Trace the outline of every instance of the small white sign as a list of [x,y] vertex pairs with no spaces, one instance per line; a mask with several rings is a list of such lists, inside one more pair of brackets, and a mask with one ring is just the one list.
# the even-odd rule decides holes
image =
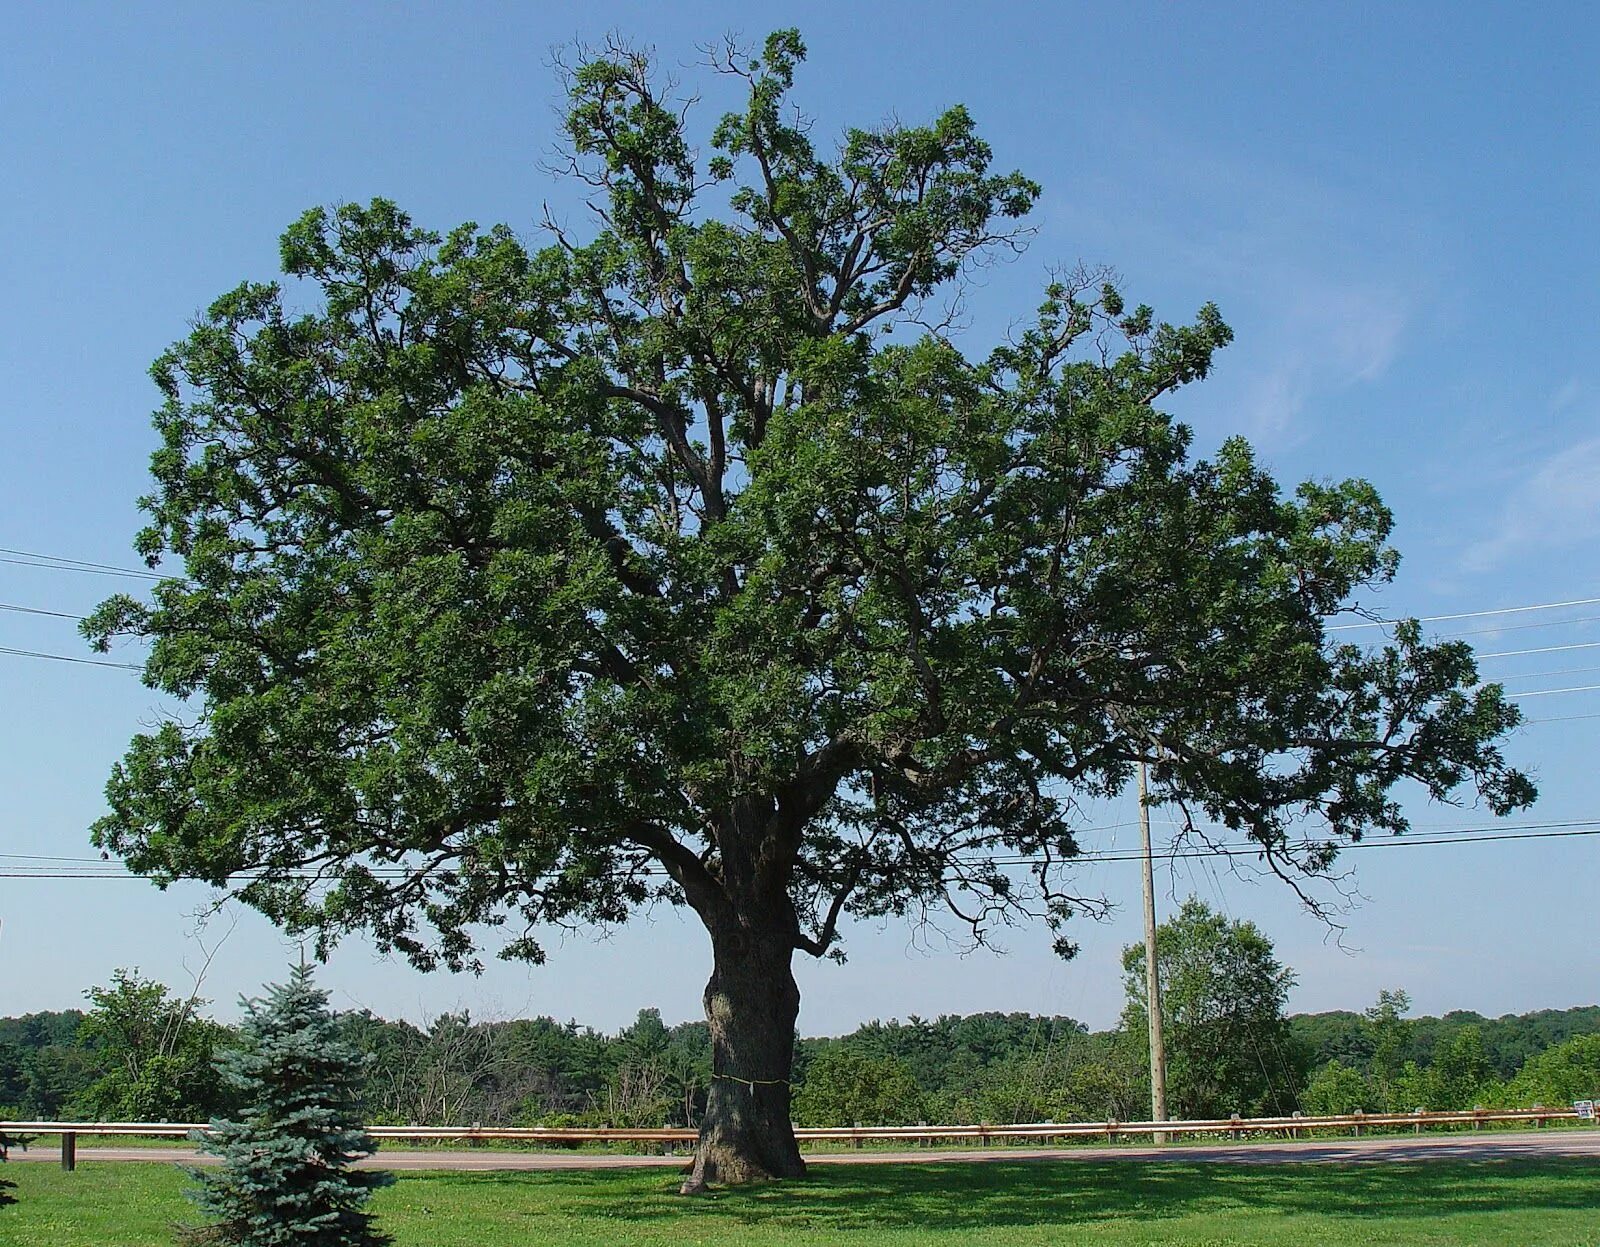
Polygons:
[[1591,1121],[1595,1119],[1595,1102],[1591,1100],[1581,1100],[1574,1103],[1577,1116],[1580,1120]]

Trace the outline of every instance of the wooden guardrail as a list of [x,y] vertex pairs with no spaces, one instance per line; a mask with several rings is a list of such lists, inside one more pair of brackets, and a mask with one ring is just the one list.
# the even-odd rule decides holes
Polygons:
[[[1427,1128],[1529,1123],[1541,1127],[1550,1122],[1578,1119],[1577,1109],[1538,1108],[1453,1111],[1241,1118],[1173,1121],[1090,1122],[795,1128],[799,1142],[900,1142],[925,1144],[969,1140],[985,1145],[1000,1140],[1048,1141],[1061,1139],[1104,1136],[1108,1141],[1140,1135],[1228,1135],[1235,1139],[1247,1134],[1282,1133],[1294,1138],[1311,1131],[1361,1132],[1411,1127],[1418,1133]],[[695,1143],[699,1131],[689,1128],[543,1128],[485,1127],[475,1124],[464,1126],[370,1126],[367,1131],[377,1140],[429,1142],[496,1141],[568,1147],[585,1143],[623,1143],[670,1146]],[[59,1136],[63,1168],[74,1169],[78,1136],[185,1138],[208,1131],[208,1123],[84,1122],[0,1122],[0,1136],[17,1141],[43,1136]]]

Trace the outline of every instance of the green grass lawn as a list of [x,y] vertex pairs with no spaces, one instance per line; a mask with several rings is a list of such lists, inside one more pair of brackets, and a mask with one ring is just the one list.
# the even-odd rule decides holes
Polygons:
[[[400,1247],[484,1247],[643,1244],[760,1247],[767,1244],[832,1243],[909,1247],[913,1244],[1134,1247],[1229,1247],[1384,1244],[1545,1244],[1588,1247],[1600,1244],[1600,1166],[1591,1160],[1539,1159],[1466,1163],[1224,1166],[1162,1161],[936,1163],[900,1166],[816,1166],[807,1180],[689,1200],[678,1196],[674,1170],[404,1174],[374,1202],[382,1224]],[[0,1243],[12,1247],[133,1247],[172,1243],[171,1225],[192,1215],[183,1194],[188,1179],[176,1166],[87,1162],[73,1175],[47,1164],[12,1164],[0,1175],[16,1183],[17,1204],[0,1209]]]

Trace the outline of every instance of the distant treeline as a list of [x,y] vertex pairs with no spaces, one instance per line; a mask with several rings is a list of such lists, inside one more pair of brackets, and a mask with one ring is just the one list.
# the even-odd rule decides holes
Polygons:
[[[615,1035],[547,1018],[483,1021],[462,1013],[443,1014],[424,1027],[353,1011],[339,1019],[346,1034],[370,1055],[366,1092],[368,1120],[388,1123],[696,1125],[710,1076],[709,1037],[703,1022],[666,1027],[655,1010],[646,1010]],[[1556,1104],[1600,1088],[1600,1005],[1488,1019],[1470,1011],[1406,1019],[1407,999],[1396,991],[1365,1013],[1337,1012],[1283,1017],[1247,1055],[1254,1078],[1195,1083],[1174,1115],[1428,1107],[1449,1108],[1520,1100]],[[1148,1115],[1148,1082],[1142,1028],[1093,1033],[1071,1018],[985,1013],[867,1024],[842,1037],[797,1040],[795,1117],[802,1124],[1138,1119]],[[235,1033],[160,985],[120,972],[110,986],[90,992],[91,1008],[0,1018],[0,1119],[204,1120],[231,1109],[213,1062]],[[1175,1053],[1180,1072],[1202,1057]]]
[[[1544,1010],[1492,1018],[1467,1010],[1451,1011],[1441,1016],[1404,1019],[1399,1059],[1425,1068],[1432,1065],[1437,1052],[1465,1027],[1476,1028],[1488,1067],[1499,1079],[1512,1079],[1530,1058],[1579,1035],[1600,1033],[1600,1004],[1561,1010]],[[1294,1015],[1289,1018],[1290,1034],[1312,1057],[1317,1067],[1334,1059],[1370,1075],[1379,1040],[1370,1017],[1346,1010]]]

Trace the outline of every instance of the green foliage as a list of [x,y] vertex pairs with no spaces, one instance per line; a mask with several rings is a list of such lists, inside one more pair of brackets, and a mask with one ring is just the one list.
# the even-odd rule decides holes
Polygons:
[[79,1043],[79,1029],[84,1016],[80,1010],[34,1013],[0,1020],[0,1100],[17,1105],[19,1118],[34,1120],[54,1119],[62,1115],[67,1105],[91,1083],[98,1073],[93,1054]]
[[1401,1076],[1412,1028],[1403,1018],[1410,1008],[1410,996],[1402,989],[1380,990],[1377,1002],[1364,1014],[1371,1038],[1371,1067],[1374,1080],[1389,1108],[1396,1108],[1395,1098],[1398,1080]]
[[913,1074],[926,1120],[963,1124],[969,1123],[1115,1116],[1126,1120],[1128,1105],[1149,1094],[1136,1057],[1116,1035],[1087,1036],[1083,1025],[1070,1018],[1022,1014],[981,1013],[867,1023],[841,1038],[800,1040],[796,1065],[802,1080],[819,1055],[836,1050],[900,1062]]
[[196,1202],[212,1220],[185,1235],[197,1244],[235,1244],[244,1247],[377,1247],[391,1240],[373,1229],[373,1217],[362,1209],[372,1192],[394,1181],[391,1174],[349,1168],[377,1146],[361,1126],[358,1091],[364,1064],[355,1050],[341,1040],[324,992],[314,986],[308,966],[295,967],[287,984],[270,987],[265,1001],[249,1001],[239,1048],[223,1057],[224,1074],[244,1100],[236,1121],[216,1121],[199,1139],[203,1151],[222,1158],[217,1170],[197,1171]]
[[[22,1047],[6,1040],[0,1040],[0,1106],[21,1105],[27,1095],[28,1083],[24,1065],[26,1056]],[[5,1118],[4,1108],[0,1108],[0,1120]]]
[[1565,1106],[1582,1099],[1600,1100],[1600,1032],[1576,1037],[1530,1058],[1508,1085],[1504,1099],[1517,1106]]
[[1442,1108],[1469,1108],[1494,1096],[1492,1069],[1484,1050],[1481,1034],[1477,1027],[1469,1025],[1458,1030],[1437,1050],[1430,1071],[1435,1090],[1434,1104]]
[[[1058,869],[1075,855],[1077,802],[1121,790],[1138,758],[1151,760],[1156,801],[1179,801],[1256,840],[1284,872],[1325,870],[1339,840],[1407,825],[1390,790],[1409,778],[1438,798],[1470,785],[1499,813],[1534,798],[1496,746],[1519,715],[1459,641],[1430,645],[1410,623],[1375,651],[1332,641],[1325,623],[1394,572],[1390,513],[1365,481],[1278,486],[1239,439],[1197,459],[1191,432],[1156,405],[1209,372],[1232,332],[1209,304],[1188,325],[1162,322],[1097,273],[1061,274],[1007,345],[968,353],[924,325],[972,266],[1015,249],[1039,188],[1019,172],[998,172],[968,110],[846,131],[836,158],[818,150],[790,98],[805,46],[783,30],[759,54],[718,57],[744,98],[703,140],[643,54],[613,40],[566,74],[572,168],[603,211],[592,234],[529,250],[507,226],[429,231],[387,200],[309,211],[282,236],[282,266],[304,309],[276,283],[249,282],[220,297],[153,368],[163,399],[140,553],[172,570],[149,602],[112,598],[85,626],[98,646],[126,634],[149,641],[146,681],[194,710],[135,739],[111,777],[96,842],[155,880],[245,878],[239,894],[278,922],[328,941],[360,928],[425,967],[471,963],[485,928],[617,922],[654,898],[692,905],[706,921],[774,931],[817,956],[834,950],[842,917],[915,914],[950,901],[978,940],[1004,915],[1073,912]],[[1327,824],[1308,850],[1288,825],[1309,812]],[[538,961],[543,948],[519,933],[500,952]],[[1021,854],[1038,863],[1031,878],[999,864]]]
[[794,1120],[802,1126],[847,1125],[879,1126],[913,1124],[926,1119],[923,1098],[907,1064],[895,1058],[864,1055],[839,1046],[829,1046],[810,1061],[793,1102]]
[[1538,1074],[1520,1075],[1541,1055],[1577,1042],[1576,1052],[1600,1029],[1600,1007],[1588,1006],[1565,1010],[1545,1010],[1490,1019],[1471,1011],[1455,1011],[1440,1017],[1405,1018],[1411,1003],[1405,991],[1382,991],[1376,1004],[1362,1015],[1346,1013],[1304,1015],[1291,1019],[1291,1033],[1318,1060],[1337,1059],[1368,1076],[1375,1108],[1405,1112],[1420,1106],[1436,1109],[1466,1109],[1478,1104],[1526,1107],[1539,1102],[1561,1103],[1561,1096],[1542,1102],[1540,1096],[1565,1084],[1541,1082]]
[[[1177,914],[1157,927],[1156,944],[1168,1060],[1168,1110],[1174,1118],[1215,1118],[1232,1114],[1286,1114],[1293,1110],[1304,1075],[1304,1058],[1291,1039],[1283,1009],[1295,975],[1276,960],[1271,942],[1252,922],[1227,920],[1193,896],[1184,902]],[[1124,948],[1123,965],[1127,1001],[1121,1026],[1132,1040],[1142,1042],[1148,1028],[1143,944]]]
[[[655,1010],[646,1010],[632,1026],[612,1035],[547,1018],[493,1021],[448,1015],[422,1027],[357,1011],[338,1015],[338,1035],[366,1056],[362,1117],[373,1124],[595,1125],[637,1120],[642,1124],[699,1124],[710,1079],[709,1034],[704,1021],[663,1027]],[[1133,1119],[1144,1114],[1149,1093],[1142,1032],[1088,1035],[1072,1018],[987,1013],[865,1023],[846,1036],[797,1041],[797,1082],[818,1055],[833,1048],[901,1063],[912,1073],[923,1109],[909,1118],[946,1122]],[[74,1100],[99,1076],[94,1052],[76,1046],[81,1014],[73,1011],[0,1020],[0,1075],[24,1086],[29,1097],[49,1084],[49,1100],[19,1099],[0,1119],[48,1119]],[[1600,1009],[1588,1007],[1477,1022],[1492,1073],[1484,1104],[1565,1103],[1564,1084],[1516,1079],[1523,1051],[1538,1055],[1544,1035],[1580,1037],[1600,1033]],[[1371,1074],[1372,1023],[1358,1013],[1298,1015],[1288,1020],[1296,1049],[1306,1052],[1319,1070],[1302,1094],[1302,1107],[1311,1112],[1323,1069],[1334,1059],[1359,1078]],[[1414,1056],[1416,1032],[1447,1036],[1458,1027],[1437,1018],[1400,1019],[1405,1046],[1395,1074],[1410,1060],[1426,1071],[1441,1040],[1430,1042],[1424,1060]],[[1419,1102],[1372,1087],[1364,1107],[1410,1109]],[[645,1109],[629,1113],[635,1091],[653,1089],[655,1097]],[[1495,1092],[1493,1074],[1509,1079]]]
[[1042,1049],[1013,1053],[983,1071],[970,1098],[957,1100],[939,1120],[1009,1123],[1046,1121],[1125,1120],[1142,1115],[1141,1108],[1148,1103],[1148,1083],[1144,1052],[1118,1034],[1095,1036],[1075,1035]]
[[77,1040],[91,1055],[97,1078],[73,1097],[71,1111],[88,1119],[100,1121],[196,1121],[225,1109],[228,1098],[214,1061],[229,1036],[226,1029],[199,1014],[206,1001],[174,998],[164,984],[141,978],[136,970],[115,970],[110,987],[91,988],[86,994],[93,1006],[80,1023]]
[[1503,1101],[1504,1092],[1485,1054],[1480,1033],[1475,1026],[1467,1025],[1454,1030],[1436,1047],[1431,1064],[1423,1068],[1415,1061],[1407,1061],[1393,1084],[1388,1107],[1399,1112],[1421,1107],[1436,1110],[1459,1110]]
[[1377,1094],[1368,1080],[1360,1071],[1346,1066],[1336,1058],[1315,1071],[1300,1095],[1300,1103],[1306,1113],[1316,1116],[1331,1116],[1371,1110],[1378,1107]]

